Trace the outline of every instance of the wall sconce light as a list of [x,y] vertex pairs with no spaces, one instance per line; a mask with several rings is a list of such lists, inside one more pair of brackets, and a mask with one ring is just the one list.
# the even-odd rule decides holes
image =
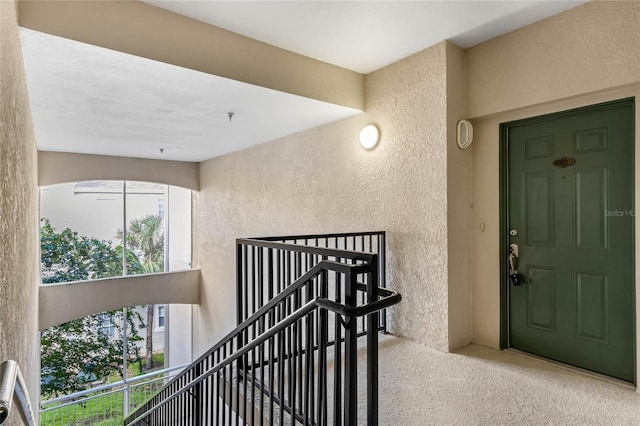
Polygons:
[[460,120],[457,125],[457,143],[459,148],[463,150],[467,149],[473,141],[473,126],[469,121],[465,120]]
[[376,125],[370,124],[363,128],[360,132],[359,138],[361,144],[365,149],[370,150],[374,148],[377,144],[379,140],[379,131]]

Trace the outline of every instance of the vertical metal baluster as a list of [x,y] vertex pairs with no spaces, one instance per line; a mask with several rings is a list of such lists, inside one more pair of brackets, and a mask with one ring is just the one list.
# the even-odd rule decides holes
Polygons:
[[[264,303],[264,278],[263,249],[258,247],[258,254],[259,252],[258,261],[258,298],[257,309],[261,308]],[[260,319],[260,333],[264,332],[264,320],[262,316]]]
[[[225,411],[224,410],[223,401],[224,396],[220,392],[220,377],[221,373],[219,369],[216,373],[216,381],[214,385],[216,390],[216,411],[215,409],[216,423],[220,418],[220,411]],[[216,357],[218,358],[218,362],[215,364],[220,364],[222,360],[220,349],[216,350]],[[219,408],[222,404],[222,410]]]
[[284,352],[285,344],[284,340],[285,338],[285,331],[283,331],[278,334],[277,338],[278,342],[278,397],[280,402],[279,419],[278,425],[282,426],[283,424],[285,413],[285,397],[284,390],[285,378],[284,380],[285,368],[286,356]]
[[243,320],[243,301],[247,295],[244,292],[244,284],[243,275],[244,269],[243,246],[240,244],[236,244],[236,324],[239,325]]
[[[302,318],[296,322],[295,345],[296,359],[295,357],[296,367],[296,381],[294,384],[297,391],[296,395],[294,395],[294,400],[297,400],[297,406],[295,406],[296,411],[299,411],[302,416],[303,414],[303,400],[302,396],[303,392],[303,381],[304,373],[303,366],[302,339],[304,322],[304,318]],[[300,308],[302,301],[302,293],[300,290],[296,290],[296,309]]]
[[[222,419],[221,423],[222,425],[226,424],[226,411],[227,411],[226,407],[231,405],[228,400],[227,395],[227,379],[226,381],[227,374],[227,370],[226,366],[222,368],[222,394],[221,413]],[[222,347],[222,360],[225,360],[227,357],[227,346],[225,343]]]
[[[264,360],[264,344],[258,345],[259,358],[260,378],[259,382],[260,396],[260,425],[262,425],[264,420],[263,406],[264,396],[264,370],[263,366]],[[263,249],[259,247],[258,268],[258,302],[257,307],[258,309],[262,307],[264,302],[264,264]],[[260,316],[259,320],[259,335],[265,332],[265,320],[264,316]]]
[[[231,376],[230,385],[230,392],[231,404],[229,405],[230,409],[235,409],[235,425],[239,424],[239,410],[240,399],[239,366],[238,359],[230,363],[230,372]],[[230,423],[233,417],[233,413],[230,413]],[[236,351],[238,351],[238,346],[236,346]],[[236,344],[238,344],[238,340],[236,339]],[[235,371],[234,368],[234,363],[235,365]]]
[[[243,404],[242,419],[244,424],[248,423],[247,422],[247,397],[248,399],[247,388],[249,379],[248,376],[248,368],[249,368],[248,364],[249,358],[248,353],[243,356]],[[248,329],[245,329],[245,342],[249,341],[248,340]]]
[[[379,242],[379,246],[378,253],[380,253],[379,264],[380,262],[380,271],[378,279],[379,281],[379,286],[386,289],[386,233],[384,230],[378,238]],[[387,309],[383,309],[381,313],[382,317],[382,327],[384,332],[387,333]]]
[[[364,236],[358,236],[356,241],[356,237],[354,235],[355,246],[354,250],[364,252]],[[360,317],[355,319],[357,326],[358,334],[360,331],[364,331],[364,318]],[[359,304],[364,304],[364,293],[356,290],[356,306],[358,303],[359,298]]]
[[[379,321],[377,310],[367,316],[368,325],[367,338],[367,411],[368,425],[378,426],[378,328]],[[373,257],[371,268],[371,273],[367,274],[369,281],[367,287],[367,302],[372,303],[378,300],[378,255]]]
[[[255,408],[256,380],[255,371],[257,363],[256,360],[256,349],[254,348],[251,352],[251,424],[255,425]],[[255,313],[257,308],[257,299],[258,295],[257,288],[258,275],[257,259],[255,255],[256,247],[251,247],[254,254],[252,261],[252,275],[253,279],[252,292],[252,305],[251,314]],[[258,325],[256,321],[251,324],[252,338],[255,339],[257,335],[258,329],[257,330]]]
[[[345,397],[345,426],[355,426],[357,417],[357,324],[354,317],[346,317],[345,344],[345,383],[344,387]],[[346,276],[345,301],[346,306],[351,307],[356,306],[356,297],[355,290],[357,283],[357,275],[349,271]]]
[[[318,398],[318,422],[322,426],[327,424],[327,365],[327,351],[328,329],[328,312],[324,309],[320,309],[320,314],[319,359]],[[327,271],[322,271],[320,278],[320,292],[319,296],[323,298],[328,298],[328,279]]]
[[[183,406],[184,412],[181,422],[183,424],[190,424],[186,422],[189,418],[190,411],[189,410],[190,406],[190,402],[192,398],[188,393],[182,394],[182,398],[184,402]],[[183,386],[186,386],[193,377],[193,371],[192,369],[185,378],[183,382]]]
[[[273,387],[274,373],[273,361],[274,355],[274,340],[272,338],[267,341],[268,347],[268,388],[266,388],[269,394],[269,417],[271,424],[273,421],[273,411],[274,413],[273,399],[274,385]],[[267,256],[268,301],[273,299],[275,283],[274,270],[274,262],[273,249],[268,249]],[[273,309],[269,313],[268,320],[268,328],[275,326],[275,313]],[[263,390],[264,388],[264,382],[263,384]]]
[[[195,420],[196,424],[203,424],[202,417],[203,395],[203,382],[200,382],[193,388],[195,396],[193,400],[194,410],[193,408],[192,413],[195,413]],[[199,362],[196,366],[195,373],[195,378],[198,378],[203,372],[203,363]]]
[[[295,389],[296,369],[294,344],[295,342],[295,335],[297,328],[297,322],[294,322],[290,328],[288,336],[288,354],[289,358],[288,363],[288,405],[291,410],[291,418],[292,424],[295,423]],[[291,274],[291,268],[295,268],[295,253],[291,252],[288,256],[290,264],[287,270],[289,276],[294,275],[295,277],[295,271]],[[295,292],[292,297],[289,298],[289,303],[288,314],[292,313],[295,309]]]
[[[265,415],[264,410],[264,396],[265,370],[265,344],[263,343],[259,345],[260,359],[260,378],[259,382],[260,396],[260,419],[259,424],[262,426],[264,423],[264,419]],[[264,331],[264,317],[261,327],[261,335]]]
[[[311,385],[311,370],[312,366],[311,361],[311,355],[313,352],[313,344],[312,340],[313,336],[312,323],[313,312],[312,312],[305,316],[306,322],[305,351],[305,369],[304,392],[304,426],[308,425],[312,423],[310,408],[311,403],[310,399]],[[307,303],[310,297],[309,287],[307,287]]]
[[[302,318],[298,323],[296,330],[296,343],[297,354],[296,358],[297,364],[297,382],[296,386],[298,393],[297,392],[298,409],[302,412],[303,397],[302,399],[303,385],[303,372],[302,345],[303,325],[304,321]],[[302,304],[302,292],[299,288],[296,292],[296,309],[300,308]],[[303,258],[302,253],[298,252],[297,255],[298,264],[297,276],[300,278]]]
[[[317,341],[318,335],[316,327],[319,313],[319,309],[316,309],[311,312],[310,322],[311,337],[310,341],[311,345],[308,349],[310,359],[310,363],[308,367],[310,371],[310,379],[309,389],[310,391],[309,400],[311,419],[311,423],[316,424],[316,416],[314,403],[315,399],[315,352],[317,345]],[[314,300],[317,295],[317,289],[320,279],[316,277],[309,288],[311,294],[308,296],[308,301]],[[315,254],[313,263],[314,265],[318,263],[318,258]]]
[[[216,375],[212,374],[207,377],[207,387],[206,385],[207,393],[206,397],[207,405],[206,411],[207,415],[206,420],[207,424],[214,424],[213,410],[216,402],[216,396],[215,389],[213,386],[215,379]],[[215,365],[215,361],[212,353],[207,358],[207,370],[211,369]]]
[[269,359],[268,362],[268,383],[269,385],[267,389],[269,392],[269,416],[270,424],[273,424],[274,412],[274,393],[275,389],[274,384],[274,375],[275,371],[274,366],[274,359],[275,355],[274,350],[274,346],[275,340],[272,338],[268,340]]
[[258,267],[257,254],[258,247],[252,246],[252,302],[252,306],[251,313],[246,316],[250,317],[256,311],[258,303]]
[[[249,410],[250,408],[251,425],[255,425],[255,390],[256,386],[255,377],[255,367],[256,363],[255,356],[255,349],[250,350],[251,358],[250,362],[251,386],[251,392],[250,405]],[[252,324],[253,333],[255,337],[255,324]]]
[[[342,326],[338,318],[338,314],[336,313],[335,327],[334,364],[334,420],[333,424],[336,426],[341,426],[342,422],[342,344]],[[336,272],[336,302],[342,303],[342,274]]]

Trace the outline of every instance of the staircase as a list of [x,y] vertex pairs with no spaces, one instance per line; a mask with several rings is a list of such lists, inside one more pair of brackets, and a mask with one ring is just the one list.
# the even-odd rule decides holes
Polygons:
[[[367,424],[378,425],[378,333],[386,328],[385,308],[400,302],[400,295],[385,288],[385,232],[363,233],[244,239],[237,240],[237,327],[135,411],[125,420],[124,425],[290,425],[355,425],[360,401],[366,394]],[[357,339],[366,335],[366,385],[366,393],[358,391]]]

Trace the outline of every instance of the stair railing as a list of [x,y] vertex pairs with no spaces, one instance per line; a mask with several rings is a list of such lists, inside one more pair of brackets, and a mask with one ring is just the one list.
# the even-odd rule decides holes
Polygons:
[[[251,277],[262,284],[258,287],[244,286],[238,298],[243,300],[243,312],[253,312],[224,338],[125,420],[125,424],[217,425],[236,424],[315,424],[356,425],[358,402],[357,357],[359,328],[367,327],[367,424],[377,425],[377,336],[380,325],[378,312],[400,301],[400,295],[378,286],[380,266],[378,254],[319,247],[302,246],[262,240],[238,240],[238,269],[244,278]],[[247,264],[245,254],[251,252],[255,263]],[[257,253],[265,249],[263,257]]]
[[29,426],[35,426],[35,418],[27,388],[18,363],[12,360],[8,360],[0,363],[0,426],[8,419],[11,412],[13,399],[16,399],[20,408],[20,414],[24,422]]
[[[386,233],[382,231],[366,232],[267,237],[244,239],[238,239],[236,243],[237,258],[236,285],[236,301],[237,325],[247,318],[267,300],[277,293],[323,259],[352,264],[366,261],[361,254],[378,254],[378,287],[386,288]],[[386,312],[383,311],[379,318],[378,330],[387,332],[387,323]],[[338,250],[331,256],[311,250],[312,247]],[[358,328],[358,336],[366,335],[366,323],[361,319]],[[365,295],[361,293],[359,302],[364,303]],[[271,243],[282,243],[286,246],[279,246]],[[300,246],[296,249],[290,245]]]

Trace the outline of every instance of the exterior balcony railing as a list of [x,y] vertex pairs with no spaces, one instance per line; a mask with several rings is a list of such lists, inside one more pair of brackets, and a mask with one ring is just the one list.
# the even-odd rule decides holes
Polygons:
[[102,426],[118,424],[122,424],[124,418],[134,406],[138,406],[158,391],[172,378],[189,364],[186,364],[152,372],[124,380],[98,386],[82,391],[40,402],[40,426],[85,425]]

